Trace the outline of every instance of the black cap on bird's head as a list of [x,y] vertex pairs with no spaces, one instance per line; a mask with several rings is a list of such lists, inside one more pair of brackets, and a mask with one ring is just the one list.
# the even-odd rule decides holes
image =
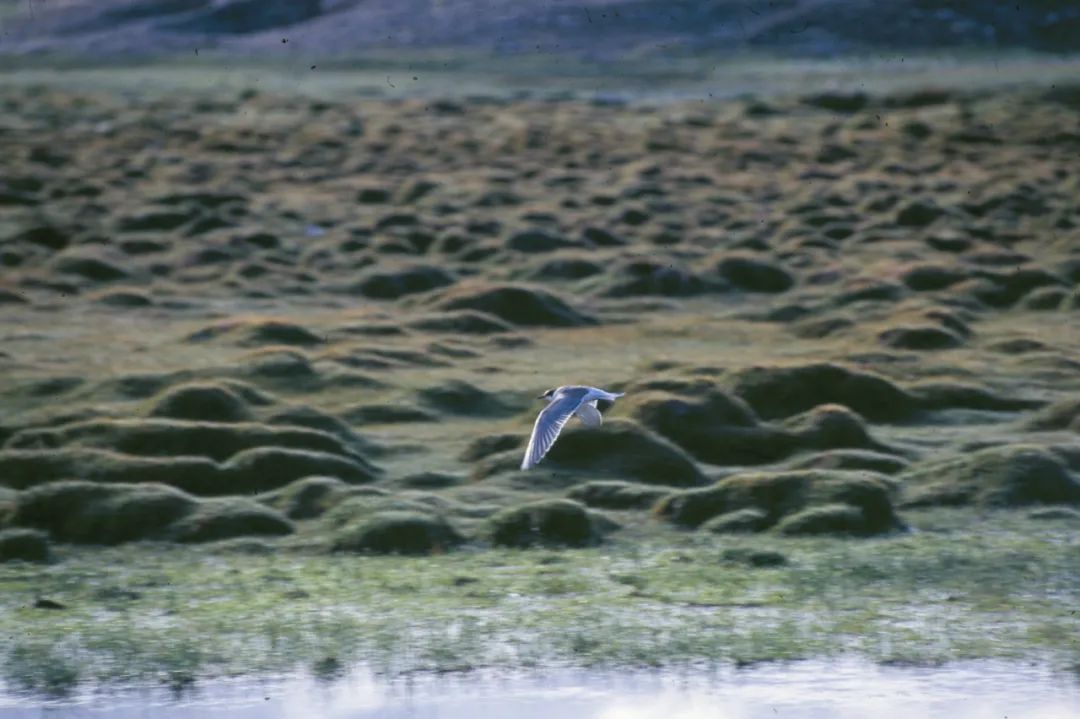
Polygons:
[[537,396],[538,399],[551,399],[554,393],[556,392],[557,388],[553,388],[548,390],[542,394]]

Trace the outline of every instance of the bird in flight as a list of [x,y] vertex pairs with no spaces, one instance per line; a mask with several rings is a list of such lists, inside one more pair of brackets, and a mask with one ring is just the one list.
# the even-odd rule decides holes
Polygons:
[[562,429],[572,416],[577,416],[586,426],[593,427],[601,426],[602,416],[597,407],[597,400],[614,401],[624,393],[613,393],[590,386],[561,386],[544,393],[537,398],[548,400],[548,404],[537,416],[521,467],[522,470],[528,470],[537,465],[554,444]]

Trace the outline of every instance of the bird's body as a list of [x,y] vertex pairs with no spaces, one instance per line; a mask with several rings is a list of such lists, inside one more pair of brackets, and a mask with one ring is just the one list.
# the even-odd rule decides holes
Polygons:
[[586,426],[595,427],[602,423],[602,416],[597,407],[598,400],[612,401],[624,395],[588,386],[563,386],[545,392],[540,398],[548,400],[548,404],[537,417],[521,466],[521,470],[527,470],[537,465],[555,442],[562,429],[572,416],[577,416]]

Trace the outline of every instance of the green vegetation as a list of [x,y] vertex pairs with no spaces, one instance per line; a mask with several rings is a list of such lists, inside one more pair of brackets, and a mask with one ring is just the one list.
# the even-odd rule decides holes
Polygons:
[[[14,563],[0,565],[0,636],[4,637],[3,678],[15,688],[60,693],[78,682],[188,682],[206,677],[303,671],[363,662],[388,675],[420,671],[455,671],[487,666],[526,668],[539,665],[674,666],[715,662],[754,662],[859,653],[880,661],[931,663],[967,658],[1036,659],[1067,668],[1080,660],[1074,640],[1080,592],[1080,542],[1073,519],[1037,521],[1002,512],[975,517],[957,510],[928,510],[910,515],[918,530],[908,535],[857,541],[827,538],[721,537],[707,533],[666,533],[659,525],[638,529],[649,536],[590,549],[465,551],[426,557],[327,555],[242,540],[214,545],[206,555],[171,545],[138,544],[117,548],[59,548],[63,562],[49,566]],[[58,610],[33,607],[42,596],[65,606]]]
[[[800,85],[808,68],[789,66],[769,83],[722,68],[688,78],[697,95],[662,105],[512,99],[491,74],[454,85],[459,97],[387,103],[363,93],[388,80],[384,69],[293,74],[202,65],[5,73],[1,142],[15,169],[0,181],[0,569],[0,676],[4,687],[57,695],[81,685],[159,683],[177,687],[221,677],[306,672],[329,678],[362,664],[386,675],[483,667],[698,666],[853,654],[888,663],[990,658],[1080,666],[1075,640],[1080,592],[1080,445],[1077,440],[1080,274],[1075,206],[1075,84],[1044,88],[1077,62],[1063,60],[1033,81],[1021,62],[966,80],[963,62],[932,75],[925,64],[903,80],[920,90],[888,95],[882,65],[831,86],[828,67],[809,66],[828,93]],[[518,471],[541,390],[574,381],[626,393],[597,428],[571,423],[537,469]],[[712,82],[757,97],[699,103]],[[1031,88],[987,91],[1025,77]],[[604,91],[583,75],[583,97]]]
[[[387,50],[351,58],[248,59],[203,53],[198,57],[177,57],[146,60],[134,66],[126,59],[49,54],[5,57],[4,82],[35,86],[129,92],[134,88],[147,97],[185,93],[269,93],[323,99],[357,97],[507,96],[524,91],[544,95],[591,97],[601,91],[650,97],[653,93],[713,99],[727,95],[787,95],[828,88],[882,92],[904,91],[932,85],[973,91],[1017,85],[1046,86],[1065,83],[1075,77],[1080,60],[1068,56],[1048,64],[1043,56],[1021,51],[951,53],[908,52],[901,67],[893,56],[822,59],[795,63],[766,53],[746,52],[736,56],[697,55],[684,58],[625,59],[617,63],[598,63],[550,53],[498,57],[497,63],[487,54]],[[555,89],[537,92],[537,86],[558,79]],[[985,71],[989,59],[996,65],[993,72]]]

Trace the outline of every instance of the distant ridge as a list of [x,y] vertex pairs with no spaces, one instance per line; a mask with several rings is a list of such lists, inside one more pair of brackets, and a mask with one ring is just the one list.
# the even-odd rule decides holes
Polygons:
[[1020,3],[925,0],[785,0],[746,2],[731,0],[545,0],[539,3],[516,0],[48,0],[0,0],[0,54],[58,53],[67,55],[107,57],[176,55],[203,49],[236,55],[275,56],[290,52],[327,56],[351,56],[379,50],[455,49],[490,54],[555,53],[596,60],[759,49],[784,54],[819,57],[892,50],[1020,49],[1058,53],[1080,52],[1080,3],[1057,0],[1030,0]]

